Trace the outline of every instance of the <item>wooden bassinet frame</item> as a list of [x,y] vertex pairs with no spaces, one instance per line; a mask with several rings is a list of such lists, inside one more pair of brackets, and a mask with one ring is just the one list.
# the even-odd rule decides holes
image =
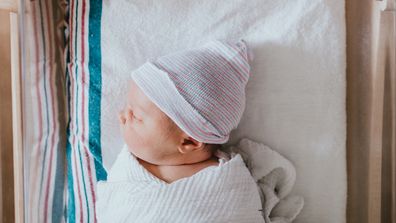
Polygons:
[[[346,0],[347,50],[347,150],[348,193],[346,218],[348,223],[363,223],[396,222],[396,83],[396,27],[395,17],[396,0]],[[18,34],[18,15],[22,10],[18,0],[0,0],[0,58],[0,122],[2,130],[0,132],[0,218],[5,222],[24,222],[22,125],[21,100],[20,44]]]
[[396,0],[346,0],[347,44],[347,156],[348,188],[347,211],[347,222],[368,222],[372,223],[383,222],[396,222],[396,148],[396,59],[395,55],[396,49],[395,23],[396,15]]

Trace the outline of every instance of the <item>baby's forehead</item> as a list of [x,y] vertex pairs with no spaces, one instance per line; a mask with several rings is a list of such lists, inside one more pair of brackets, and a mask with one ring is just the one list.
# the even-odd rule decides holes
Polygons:
[[137,108],[139,108],[144,112],[153,114],[156,113],[160,113],[161,115],[165,114],[149,99],[139,87],[132,79],[129,83],[129,88],[127,96],[127,102],[131,105]]
[[129,80],[128,83],[128,95],[131,94],[135,94],[139,93],[138,90],[139,92],[139,88],[138,86],[133,80]]

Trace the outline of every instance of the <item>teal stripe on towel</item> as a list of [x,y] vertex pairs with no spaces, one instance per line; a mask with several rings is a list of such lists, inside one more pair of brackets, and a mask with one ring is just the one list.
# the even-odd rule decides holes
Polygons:
[[64,175],[64,168],[65,154],[61,152],[65,151],[63,150],[65,149],[60,146],[64,146],[64,144],[60,144],[58,143],[55,148],[59,151],[57,154],[56,165],[56,169],[54,187],[54,193],[52,203],[52,221],[50,222],[62,222],[63,211],[64,207],[63,193],[65,188],[64,187],[65,180]]
[[[88,109],[89,137],[88,141],[89,143],[88,148],[94,159],[96,180],[107,180],[107,174],[103,166],[102,160],[101,143],[101,89],[102,82],[101,71],[101,31],[102,1],[89,1],[88,41],[89,53],[88,66],[89,72]],[[73,177],[73,170],[72,161],[73,153],[79,154],[79,162],[82,173],[81,177],[83,186],[79,187],[83,190],[87,206],[82,208],[87,208],[84,212],[87,222],[95,222],[94,218],[89,208],[95,204],[88,204],[86,186],[84,176],[87,167],[82,164],[82,155],[80,149],[80,143],[78,143],[75,149],[79,150],[74,152],[69,140],[67,141],[68,183],[68,197],[67,222],[74,222],[80,219],[76,219],[76,211],[75,199],[79,199],[75,195],[76,191],[75,180]],[[70,97],[74,97],[76,104],[68,104],[70,106],[68,110],[71,111],[73,106],[76,106],[76,112],[80,109],[78,105],[81,99],[77,97],[80,90],[77,82],[75,95],[68,95],[68,101],[70,102]],[[78,38],[78,27],[79,17],[77,10],[74,18],[75,29],[73,39],[74,41],[83,40]],[[69,119],[67,137],[69,138],[71,134],[70,129],[71,122],[76,122],[76,134],[81,131],[78,127],[78,115],[75,114],[76,120]],[[70,10],[70,16],[73,15],[73,11],[78,9],[78,1],[75,1],[75,8]],[[75,47],[73,51],[75,53],[74,57],[77,59],[77,51],[80,50]],[[77,63],[76,62],[75,75],[77,76],[79,71]],[[69,81],[80,80],[76,76]],[[73,46],[78,46],[76,41]],[[68,62],[72,59],[69,56]]]
[[[72,169],[72,160],[71,162],[72,156],[71,145],[68,139],[67,141],[66,149],[67,163],[67,167],[68,165],[67,172],[67,176],[68,180],[67,184],[68,192],[67,213],[65,217],[65,222],[75,222],[75,204],[74,187],[73,189],[74,183]],[[69,140],[70,135],[70,131],[68,127],[67,132],[67,136]]]
[[[71,108],[71,103],[70,105],[72,95],[70,95],[71,91],[71,83],[70,85],[71,80],[69,77],[69,71],[66,65],[65,73],[67,96],[67,107],[68,117],[66,129],[66,149],[67,171],[67,203],[65,213],[65,222],[75,222],[75,201],[74,190],[73,185],[74,185],[72,169],[72,156],[70,139],[70,135],[71,115],[70,116]],[[70,62],[70,48],[67,53],[67,58],[66,60],[68,65]],[[70,17],[72,13],[70,8],[69,13]],[[70,7],[70,1],[68,0],[68,4]]]
[[89,72],[90,76],[89,91],[89,148],[94,157],[96,175],[97,181],[103,180],[107,180],[107,174],[103,166],[101,148],[101,92],[102,88],[101,57],[101,27],[102,5],[102,0],[96,0],[94,1],[90,1],[89,20]]

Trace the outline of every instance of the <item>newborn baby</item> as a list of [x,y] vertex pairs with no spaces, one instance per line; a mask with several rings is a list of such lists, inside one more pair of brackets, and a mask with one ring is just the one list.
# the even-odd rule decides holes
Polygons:
[[193,138],[184,132],[141,91],[134,81],[130,81],[130,89],[127,96],[127,104],[124,110],[119,114],[119,118],[124,139],[129,150],[136,158],[140,164],[148,170],[152,174],[167,183],[171,183],[181,178],[188,177],[209,166],[218,166],[218,161],[213,152],[218,152],[219,144],[209,144],[201,142]]
[[249,77],[249,52],[245,41],[241,39],[236,42],[216,40],[197,48],[181,51],[148,61],[131,74],[126,106],[118,115],[125,144],[108,174],[108,181],[99,181],[97,187],[97,217],[100,222],[264,222],[260,197],[256,183],[239,154],[228,154],[221,151],[222,145],[228,141],[230,132],[237,127],[245,107],[245,87]]

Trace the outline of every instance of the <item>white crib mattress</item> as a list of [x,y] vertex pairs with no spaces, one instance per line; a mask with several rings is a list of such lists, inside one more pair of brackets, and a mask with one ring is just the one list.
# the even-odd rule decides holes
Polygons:
[[101,115],[102,135],[102,154],[105,167],[109,169],[122,147],[122,139],[118,129],[117,113],[124,103],[124,95],[130,72],[151,57],[155,57],[178,50],[193,47],[216,38],[244,38],[252,49],[254,54],[251,76],[247,86],[247,102],[245,112],[238,129],[232,132],[229,144],[233,144],[243,137],[247,137],[265,144],[277,151],[293,162],[297,172],[296,184],[291,193],[301,195],[305,198],[305,205],[295,222],[335,222],[340,223],[345,222],[347,181],[346,171],[346,62],[344,0],[282,0],[276,1],[264,0],[182,1],[178,0],[158,1],[143,1],[107,0],[103,2],[102,21],[102,111]]

